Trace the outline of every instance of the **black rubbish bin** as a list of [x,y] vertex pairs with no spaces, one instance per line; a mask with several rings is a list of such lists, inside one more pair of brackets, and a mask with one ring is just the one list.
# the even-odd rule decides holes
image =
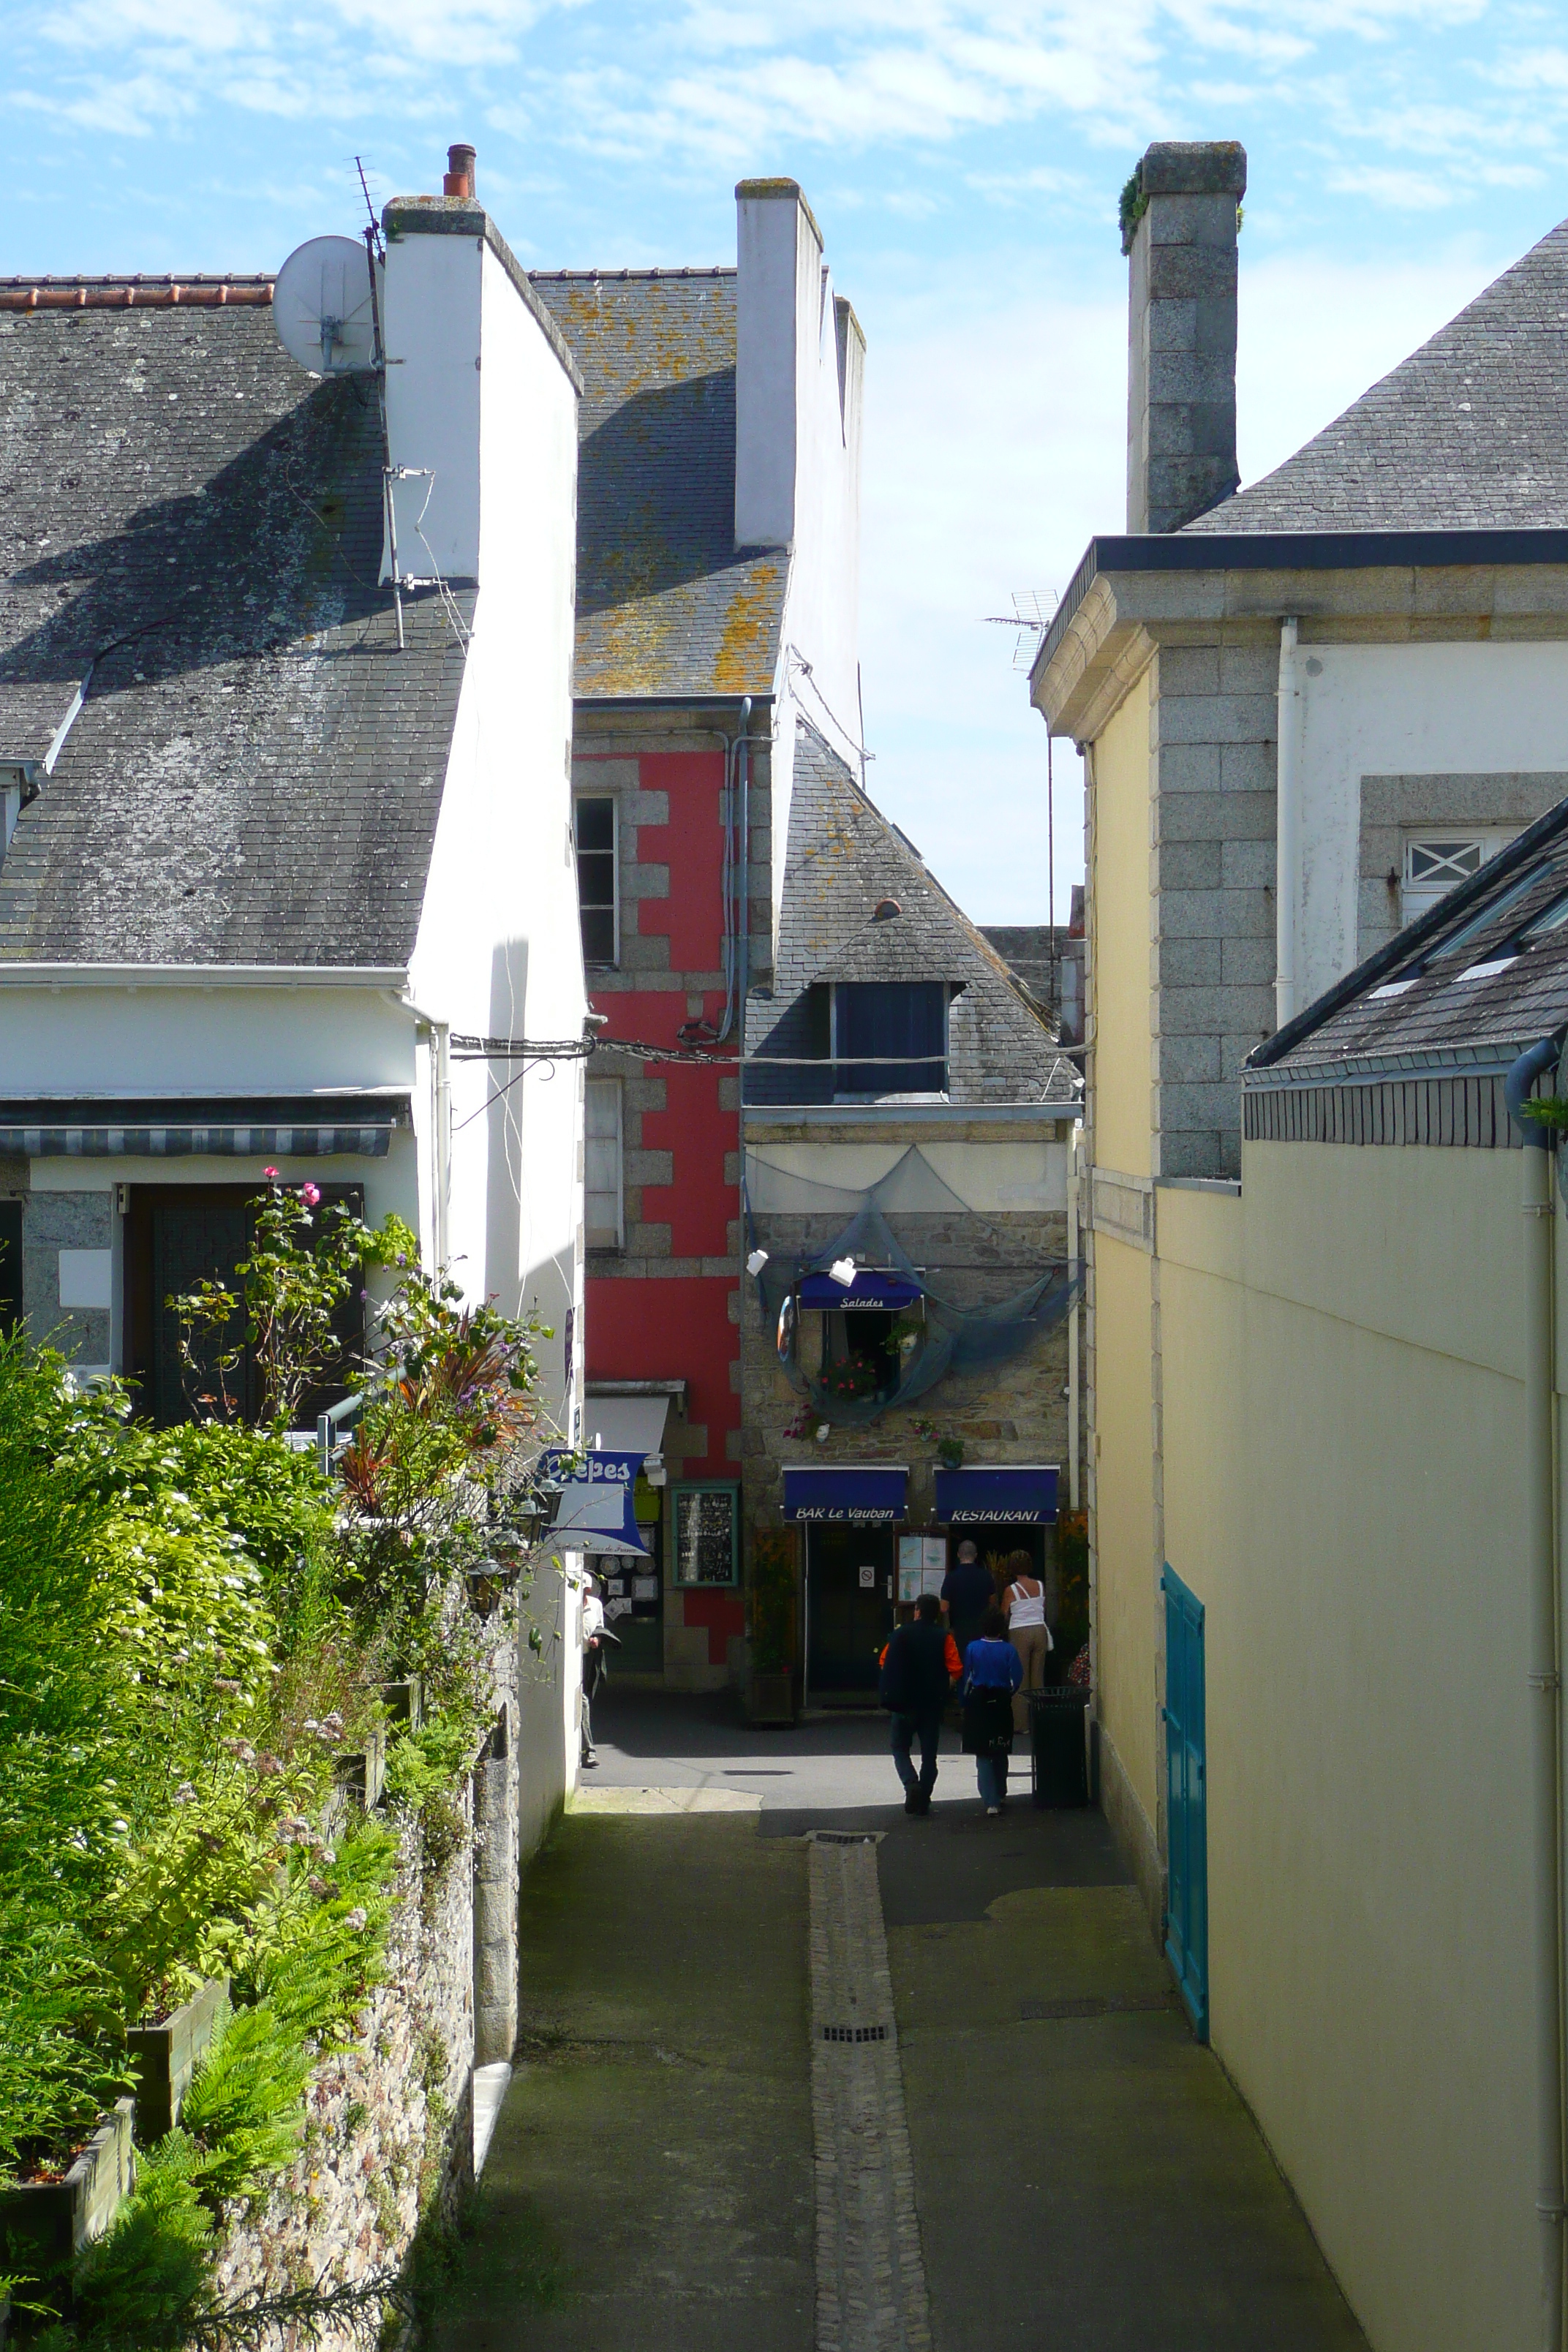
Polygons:
[[1086,1745],[1086,1715],[1092,1693],[1083,1685],[1063,1685],[1028,1693],[1028,1701],[1034,1804],[1041,1808],[1082,1807],[1089,1802]]

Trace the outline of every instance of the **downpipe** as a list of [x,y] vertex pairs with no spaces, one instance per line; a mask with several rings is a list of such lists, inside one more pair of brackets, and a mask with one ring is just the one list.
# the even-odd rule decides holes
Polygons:
[[1529,1660],[1531,1825],[1533,1852],[1533,2008],[1537,2083],[1536,2206],[1540,2255],[1540,2345],[1542,2352],[1561,2352],[1563,2307],[1563,2112],[1560,1990],[1563,1937],[1559,1778],[1561,1678],[1557,1629],[1557,1553],[1553,1438],[1554,1361],[1553,1334],[1554,1213],[1552,1131],[1523,1116],[1523,1107],[1541,1074],[1556,1065],[1563,1041],[1558,1036],[1541,1039],[1519,1056],[1509,1072],[1504,1089],[1509,1110],[1521,1135],[1523,1407],[1522,1496],[1530,1631]]
[[1299,622],[1294,616],[1281,620],[1278,685],[1277,770],[1277,854],[1276,895],[1277,942],[1276,1023],[1281,1029],[1298,1012],[1299,987],[1297,969],[1297,909],[1300,868],[1300,697],[1298,667]]
[[431,1054],[433,1111],[433,1189],[431,1223],[432,1248],[436,1272],[445,1272],[450,1253],[448,1234],[452,1138],[451,1104],[450,1022],[429,1013],[406,994],[392,1000],[427,1032]]

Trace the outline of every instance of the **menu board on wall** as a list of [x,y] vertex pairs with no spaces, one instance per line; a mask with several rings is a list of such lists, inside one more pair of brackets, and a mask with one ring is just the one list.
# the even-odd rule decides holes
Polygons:
[[674,1494],[675,1577],[681,1585],[731,1584],[735,1577],[737,1489],[731,1487],[678,1488]]
[[905,1535],[899,1537],[899,1577],[898,1596],[900,1602],[914,1602],[926,1591],[939,1596],[948,1563],[946,1538]]

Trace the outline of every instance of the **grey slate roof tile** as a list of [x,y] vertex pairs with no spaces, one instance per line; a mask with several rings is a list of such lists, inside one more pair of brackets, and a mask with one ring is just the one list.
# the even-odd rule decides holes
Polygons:
[[375,585],[381,549],[380,428],[373,388],[361,382],[312,383],[284,354],[264,307],[0,312],[0,758],[39,758],[91,661],[91,688],[52,774],[20,819],[0,876],[0,958],[37,960],[403,965],[413,950],[463,665],[452,628],[434,595],[409,604],[407,654],[396,654],[388,593]]
[[533,274],[533,286],[562,330],[584,380],[581,409],[575,690],[579,698],[769,695],[776,670],[788,558],[782,551],[737,551],[734,544],[736,282],[733,268],[684,272]]
[[[809,990],[830,982],[946,981],[961,988],[949,1014],[949,1096],[955,1104],[1076,1101],[1079,1082],[1048,1029],[1022,996],[1002,958],[946,893],[903,836],[861,790],[851,771],[808,725],[797,735],[773,998],[748,1001],[748,1052],[794,1056],[812,1052]],[[799,1072],[775,1083],[753,1072],[747,1099],[802,1100]],[[872,920],[878,902],[892,898],[902,911],[893,919]]]
[[1568,225],[1567,221],[1554,229],[1430,340],[1275,471],[1186,525],[1184,535],[1229,531],[1559,527],[1568,522]]

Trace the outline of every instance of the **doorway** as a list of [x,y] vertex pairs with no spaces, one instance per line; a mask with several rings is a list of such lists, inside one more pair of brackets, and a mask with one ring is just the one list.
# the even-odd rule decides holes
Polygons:
[[1206,1765],[1204,1607],[1168,1565],[1161,1576],[1165,1605],[1165,1723],[1168,1864],[1166,1951],[1199,2039],[1208,2039],[1206,1875]]
[[897,1531],[887,1528],[810,1523],[807,1531],[807,1690],[813,1695],[874,1693],[878,1685],[879,1653],[893,1631],[897,1551]]

